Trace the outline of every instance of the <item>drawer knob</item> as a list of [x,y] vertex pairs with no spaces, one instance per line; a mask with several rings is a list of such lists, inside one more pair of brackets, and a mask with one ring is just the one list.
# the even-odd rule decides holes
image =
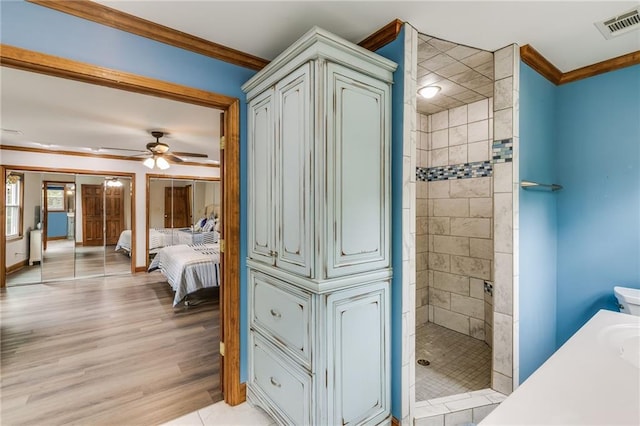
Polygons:
[[280,389],[281,385],[274,377],[270,377],[270,381],[272,385]]
[[270,312],[273,317],[278,319],[282,317],[281,313],[273,309],[271,309]]

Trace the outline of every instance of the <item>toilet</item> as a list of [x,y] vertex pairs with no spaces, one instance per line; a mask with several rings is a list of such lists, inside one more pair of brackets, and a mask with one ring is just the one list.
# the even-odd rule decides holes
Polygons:
[[614,288],[614,293],[618,301],[619,305],[620,312],[621,312],[633,315],[640,316],[640,289],[629,288],[616,286]]

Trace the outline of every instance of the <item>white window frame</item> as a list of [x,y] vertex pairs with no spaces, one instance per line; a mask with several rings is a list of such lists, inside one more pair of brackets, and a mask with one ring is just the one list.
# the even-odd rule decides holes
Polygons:
[[[15,173],[10,173],[7,177],[6,183],[5,202],[6,230],[6,239],[8,240],[20,238],[23,236],[23,220],[24,184],[24,175]],[[20,178],[14,183],[10,182],[9,176],[17,176]],[[16,219],[12,225],[10,225],[10,220],[13,216]],[[14,187],[13,191],[10,190]]]

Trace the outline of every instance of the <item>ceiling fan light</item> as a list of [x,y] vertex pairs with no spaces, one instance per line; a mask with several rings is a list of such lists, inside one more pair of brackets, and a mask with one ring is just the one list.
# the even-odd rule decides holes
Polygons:
[[425,98],[429,99],[434,97],[441,89],[439,86],[425,86],[418,90],[418,93],[424,98]]
[[156,160],[156,164],[159,169],[164,170],[169,168],[170,166],[168,162],[162,157],[158,157]]
[[144,160],[143,165],[150,169],[153,169],[155,164],[155,159],[151,157]]
[[106,181],[106,185],[109,187],[120,187],[124,184],[115,177],[112,178]]

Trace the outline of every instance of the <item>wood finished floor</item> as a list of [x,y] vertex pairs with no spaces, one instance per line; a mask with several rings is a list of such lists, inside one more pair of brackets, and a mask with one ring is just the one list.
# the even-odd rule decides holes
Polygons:
[[5,425],[147,425],[163,423],[222,400],[219,383],[219,309],[217,288],[202,296],[203,303],[184,309],[172,309],[173,292],[160,273],[142,273],[136,275],[69,281],[13,287],[0,290],[1,359],[0,364],[0,424]]

